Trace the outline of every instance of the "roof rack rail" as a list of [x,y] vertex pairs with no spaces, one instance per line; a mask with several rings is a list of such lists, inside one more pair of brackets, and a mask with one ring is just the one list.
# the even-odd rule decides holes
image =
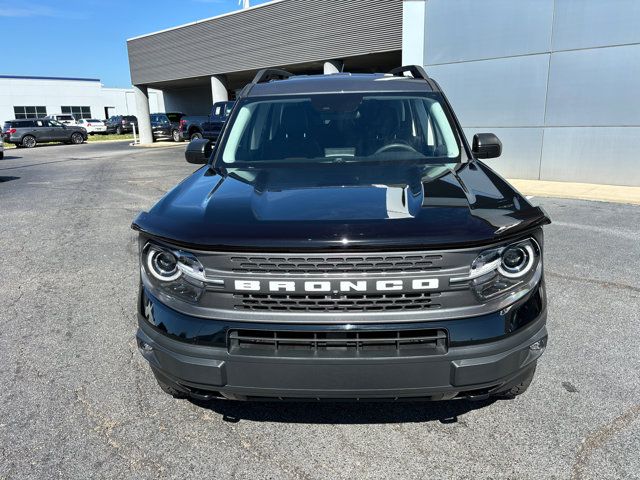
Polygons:
[[281,80],[289,78],[295,75],[285,70],[274,68],[265,68],[267,69],[262,69],[257,72],[252,81],[243,88],[238,97],[244,97],[248,95],[252,88],[256,85],[260,83],[264,83],[273,80]]
[[430,79],[423,67],[418,65],[405,65],[407,66],[396,67],[388,73],[395,76],[404,76],[403,73],[410,72],[415,79],[423,79],[428,81]]
[[404,77],[404,73],[409,72],[414,79],[421,79],[427,82],[427,83],[431,88],[434,92],[441,92],[439,85],[432,79],[428,75],[423,67],[419,65],[408,65],[404,66],[398,67],[389,72],[389,74],[400,77]]
[[286,79],[294,75],[293,74],[283,69],[271,68],[266,68],[258,71],[251,83],[256,84],[266,82],[275,79]]

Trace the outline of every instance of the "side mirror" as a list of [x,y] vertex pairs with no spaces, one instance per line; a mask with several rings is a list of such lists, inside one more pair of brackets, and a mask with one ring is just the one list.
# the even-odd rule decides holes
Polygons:
[[194,164],[206,164],[213,153],[213,145],[211,141],[207,139],[195,139],[190,141],[185,152],[186,162]]
[[499,157],[502,152],[502,143],[494,133],[478,133],[473,136],[472,151],[476,158],[482,159],[495,158]]

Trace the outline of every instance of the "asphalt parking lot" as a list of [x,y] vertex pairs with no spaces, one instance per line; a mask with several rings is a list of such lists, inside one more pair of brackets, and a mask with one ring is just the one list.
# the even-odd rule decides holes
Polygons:
[[136,213],[151,206],[165,191],[195,169],[184,161],[182,145],[158,149],[135,149],[122,142],[7,150],[0,170],[0,478],[250,478],[254,479],[415,478],[640,478],[640,207],[574,200],[532,199],[545,207],[555,222],[546,229],[546,270],[549,300],[549,345],[530,391],[513,401],[421,403],[321,404],[217,402],[204,406],[169,397],[160,390],[135,346],[137,271],[136,236],[129,226]]

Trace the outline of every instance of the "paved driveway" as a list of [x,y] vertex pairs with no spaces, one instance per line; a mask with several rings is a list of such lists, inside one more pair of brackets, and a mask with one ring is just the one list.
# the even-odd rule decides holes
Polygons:
[[549,345],[530,391],[516,400],[490,403],[449,402],[436,404],[251,404],[216,402],[205,407],[173,399],[160,391],[134,344],[137,274],[136,237],[128,226],[137,212],[150,206],[169,188],[195,168],[183,162],[182,147],[149,150],[129,148],[124,142],[9,150],[0,165],[0,473],[0,478],[249,478],[253,479],[326,478],[640,478],[640,207],[554,199],[540,200],[555,221],[546,231],[546,263],[549,298]]

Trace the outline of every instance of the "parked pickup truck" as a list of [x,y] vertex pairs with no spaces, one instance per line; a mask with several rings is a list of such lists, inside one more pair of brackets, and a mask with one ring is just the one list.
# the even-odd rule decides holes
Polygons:
[[206,138],[215,141],[218,137],[226,120],[234,105],[234,101],[216,102],[212,107],[210,115],[206,116],[186,116],[181,119],[179,131],[182,140],[189,140]]

